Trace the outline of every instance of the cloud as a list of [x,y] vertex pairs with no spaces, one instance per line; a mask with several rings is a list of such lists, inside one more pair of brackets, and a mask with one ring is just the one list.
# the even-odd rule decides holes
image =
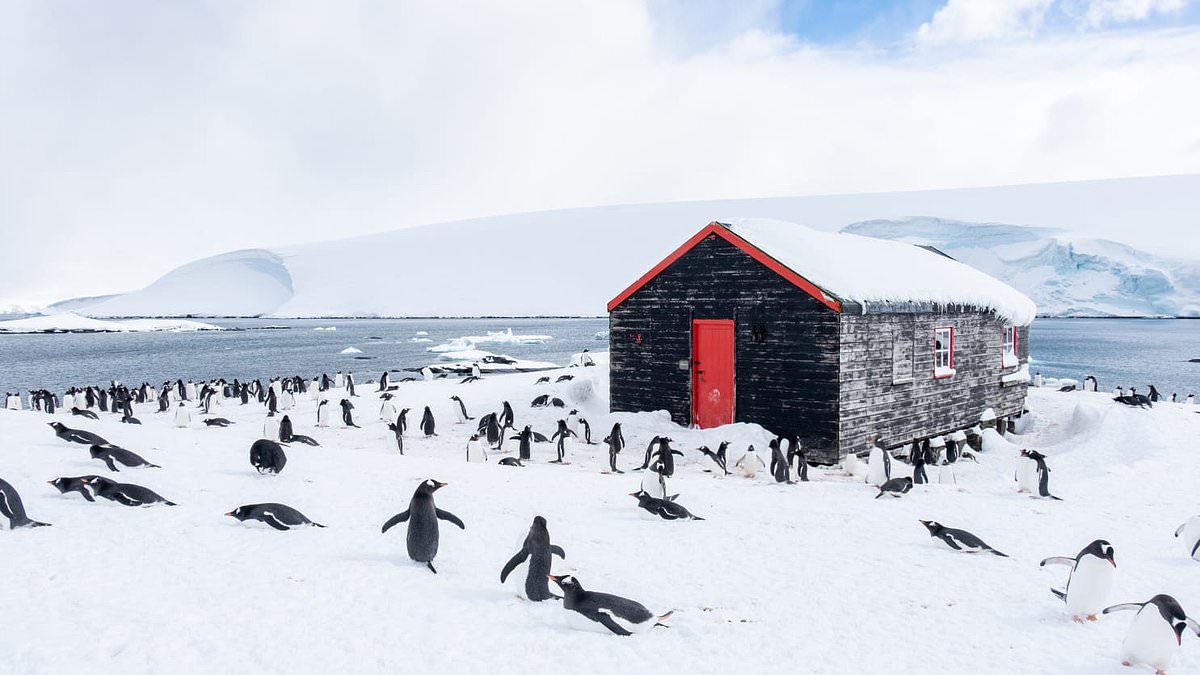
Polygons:
[[1190,0],[1088,0],[1082,17],[1085,24],[1091,28],[1143,20],[1155,14],[1169,14],[1181,12],[1187,5]]
[[[806,45],[769,24],[770,3],[734,21],[737,30],[694,35],[656,7],[636,0],[400,3],[255,2],[165,3],[126,1],[109,3],[0,3],[0,304],[131,289],[188,260],[233,249],[334,238],[456,218],[596,204],[914,189],[1196,172],[1194,120],[1200,117],[1200,33],[1195,29],[1071,33],[1021,41],[984,41],[968,50],[847,48]],[[396,251],[396,264],[428,251]]]
[[1054,0],[949,0],[946,5],[937,10],[931,20],[918,28],[916,39],[919,44],[930,45],[970,42],[1018,36],[1031,36],[1039,30]]

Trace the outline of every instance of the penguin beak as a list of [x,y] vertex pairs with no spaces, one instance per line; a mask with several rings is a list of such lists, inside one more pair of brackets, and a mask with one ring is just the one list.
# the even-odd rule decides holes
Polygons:
[[231,517],[234,515],[233,512],[228,512],[224,514],[224,516]]
[[442,482],[438,482],[437,485],[438,488],[446,487],[448,484],[449,483]]
[[553,582],[557,584],[559,581],[559,577],[558,577],[554,575],[548,575],[548,580]]

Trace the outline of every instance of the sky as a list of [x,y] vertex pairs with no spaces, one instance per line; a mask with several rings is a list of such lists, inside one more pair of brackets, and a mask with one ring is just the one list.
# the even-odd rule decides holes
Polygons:
[[[918,190],[1200,173],[1200,0],[751,0],[735,3],[701,0],[338,2],[277,1],[164,3],[155,1],[10,0],[0,7],[0,307],[139,288],[181,263],[233,249],[316,241],[468,217],[603,204]],[[1195,254],[1192,227],[1156,230],[1147,248]]]

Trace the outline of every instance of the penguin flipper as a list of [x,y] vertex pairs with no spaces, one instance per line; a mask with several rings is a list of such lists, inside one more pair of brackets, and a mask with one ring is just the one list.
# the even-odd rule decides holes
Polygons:
[[405,511],[395,515],[382,526],[381,533],[385,533],[392,527],[400,523],[406,522],[409,518],[410,513],[409,510],[405,510]]
[[1196,554],[1198,549],[1200,549],[1200,539],[1198,539],[1196,544],[1193,547],[1190,554],[1193,558]]
[[519,551],[505,564],[501,572],[500,577],[501,584],[505,582],[509,574],[528,557],[529,553],[525,548]]
[[1198,636],[1200,636],[1200,622],[1193,618],[1189,617],[1186,620],[1188,628],[1194,632]]
[[1057,589],[1051,588],[1052,594],[1060,600],[1066,602],[1066,595],[1065,591],[1061,591]]
[[1181,534],[1185,528],[1187,524],[1187,522],[1185,522],[1178,527],[1174,534],[1174,535],[1177,539]]
[[430,571],[436,575],[437,571],[434,566],[433,566],[431,561],[426,561],[426,565]]
[[465,530],[465,524],[456,516],[450,512],[435,508],[436,515],[439,519],[447,521],[457,525],[461,529]]
[[1074,566],[1076,562],[1074,558],[1060,556],[1056,557],[1052,557],[1042,560],[1039,564],[1040,567],[1057,564],[1062,565]]
[[119,469],[115,465],[115,464],[110,456],[105,456],[103,460],[111,472],[119,472]]
[[1118,611],[1139,610],[1143,608],[1146,603],[1123,603],[1107,607],[1102,612],[1103,614],[1107,614]]
[[268,511],[263,513],[262,523],[263,522],[277,530],[284,531],[291,529],[274,517],[274,514]]
[[615,622],[610,614],[603,610],[597,610],[592,612],[579,612],[586,617],[603,625],[614,634],[622,636],[629,636],[633,634]]
[[560,558],[565,559],[565,552],[560,546],[556,545],[550,545],[549,548],[553,555],[558,555]]
[[955,540],[951,537],[947,536],[940,537],[947,545],[956,550],[962,551],[962,549]]

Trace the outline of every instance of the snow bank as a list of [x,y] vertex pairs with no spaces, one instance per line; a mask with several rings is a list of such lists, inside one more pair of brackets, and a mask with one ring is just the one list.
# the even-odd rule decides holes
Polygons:
[[0,321],[0,332],[10,333],[77,332],[154,332],[158,331],[181,332],[208,330],[223,330],[218,326],[202,322],[177,319],[135,319],[119,321],[98,320],[70,312],[8,321]]
[[729,223],[731,231],[823,290],[843,300],[864,303],[868,312],[870,303],[934,303],[944,305],[964,305],[992,311],[998,316],[1016,325],[1028,325],[1035,318],[1037,309],[1033,301],[1016,289],[974,268],[945,256],[910,244],[844,233],[823,232],[789,222],[765,219],[737,219]]

